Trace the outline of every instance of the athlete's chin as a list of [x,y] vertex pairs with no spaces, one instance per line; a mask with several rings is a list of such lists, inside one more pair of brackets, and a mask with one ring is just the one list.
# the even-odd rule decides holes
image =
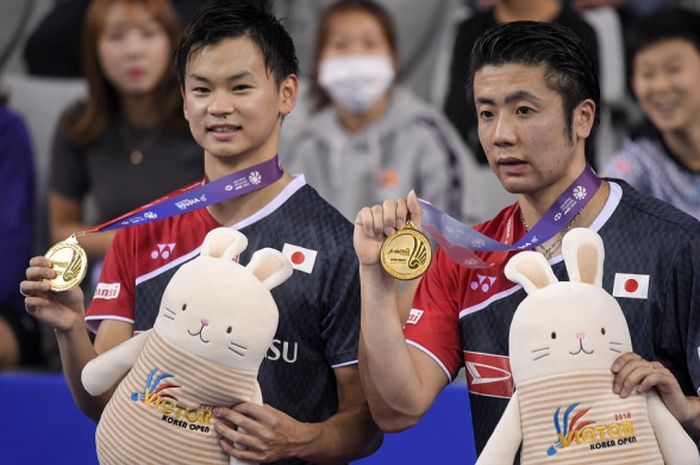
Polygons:
[[245,151],[240,149],[236,147],[232,147],[220,146],[212,145],[214,146],[205,147],[206,151],[213,156],[220,159],[231,159],[240,157]]
[[506,191],[512,194],[521,194],[531,192],[533,187],[532,182],[522,177],[503,176],[499,176],[499,180]]

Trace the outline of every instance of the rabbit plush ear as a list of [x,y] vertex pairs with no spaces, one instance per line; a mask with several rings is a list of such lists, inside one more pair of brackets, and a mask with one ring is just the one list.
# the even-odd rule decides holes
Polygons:
[[569,279],[573,282],[581,282],[591,284],[602,287],[603,268],[604,256],[604,248],[602,239],[597,233],[590,229],[586,228],[574,228],[565,235],[562,241],[562,254],[564,258]]
[[202,245],[201,255],[238,261],[238,256],[246,249],[248,243],[246,236],[235,230],[224,227],[220,227],[212,230],[208,233]]
[[272,289],[287,280],[292,275],[293,270],[288,258],[279,251],[271,248],[264,248],[255,252],[246,268],[254,274],[262,283],[267,289]]
[[545,257],[540,253],[532,251],[523,251],[513,256],[508,262],[504,271],[507,278],[512,281],[521,284],[527,293],[530,294],[537,290],[545,287],[558,281]]

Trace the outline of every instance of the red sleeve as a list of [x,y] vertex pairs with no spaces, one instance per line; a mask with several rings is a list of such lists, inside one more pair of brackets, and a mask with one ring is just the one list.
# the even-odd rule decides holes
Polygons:
[[114,319],[134,323],[135,284],[136,280],[135,237],[136,227],[118,230],[106,255],[101,269],[99,281],[96,287],[93,299],[86,313],[86,320],[88,327],[95,332],[102,319]]
[[452,263],[442,250],[438,249],[434,260],[418,287],[410,314],[404,328],[404,333],[407,343],[421,350],[433,359],[443,370],[450,380],[454,378],[461,367],[463,362],[458,316],[459,312],[458,303],[459,297],[457,293],[459,288],[456,284],[459,277],[458,271],[452,268],[457,265]]

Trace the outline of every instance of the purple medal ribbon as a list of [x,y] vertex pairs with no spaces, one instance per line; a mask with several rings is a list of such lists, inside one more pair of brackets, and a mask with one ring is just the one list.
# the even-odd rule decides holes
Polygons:
[[279,163],[278,155],[269,160],[246,169],[241,170],[209,183],[182,188],[132,211],[87,230],[82,233],[107,231],[146,223],[171,217],[241,196],[262,188],[277,181],[284,173]]
[[582,210],[601,185],[601,181],[588,164],[582,173],[559,197],[535,226],[522,238],[513,245],[498,241],[480,233],[450,216],[425,200],[419,199],[423,212],[423,226],[452,260],[464,266],[472,268],[486,268],[490,266],[477,257],[473,252],[502,251],[529,249],[547,241],[564,228],[578,212]]

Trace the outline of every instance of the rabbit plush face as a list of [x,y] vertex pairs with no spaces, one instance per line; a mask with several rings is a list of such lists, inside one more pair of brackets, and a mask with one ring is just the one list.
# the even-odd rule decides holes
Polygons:
[[631,338],[625,317],[617,301],[602,288],[602,275],[604,254],[602,241],[598,234],[588,229],[578,228],[567,233],[562,244],[562,252],[571,282],[558,282],[545,258],[537,252],[522,252],[514,256],[506,266],[505,273],[508,278],[523,285],[528,295],[516,310],[511,324],[509,340],[511,369],[516,383],[552,375],[575,371],[609,370],[614,360],[621,354],[632,350]]
[[164,293],[154,328],[161,335],[177,347],[189,353],[231,368],[256,372],[265,355],[276,331],[278,322],[278,310],[269,290],[285,281],[293,272],[287,259],[278,251],[271,249],[262,249],[254,253],[246,268],[237,263],[238,256],[248,245],[244,235],[228,228],[217,228],[208,234],[203,244],[200,256],[182,266],[173,276]]

